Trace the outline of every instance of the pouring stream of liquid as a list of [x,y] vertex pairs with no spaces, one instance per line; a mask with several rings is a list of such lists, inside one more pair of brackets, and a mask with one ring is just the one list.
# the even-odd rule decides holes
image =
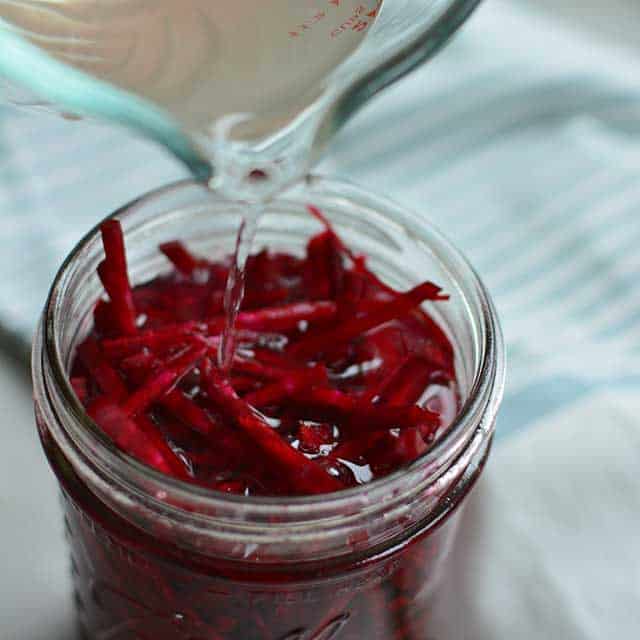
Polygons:
[[235,326],[242,301],[244,296],[246,265],[253,243],[263,209],[263,204],[248,205],[237,234],[235,249],[231,264],[227,281],[224,299],[224,308],[226,319],[218,351],[218,366],[225,371],[230,370],[235,350]]

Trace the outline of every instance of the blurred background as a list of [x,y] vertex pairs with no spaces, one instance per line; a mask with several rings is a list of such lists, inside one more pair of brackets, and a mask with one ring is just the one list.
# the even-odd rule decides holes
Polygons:
[[587,29],[593,37],[635,50],[640,46],[640,39],[637,28],[640,17],[640,5],[634,0],[518,0],[535,8],[539,8],[552,14],[554,18],[575,26]]
[[[562,638],[567,639],[635,637],[640,626],[640,482],[636,473],[640,449],[640,36],[640,3],[632,0],[487,0],[442,55],[371,103],[339,134],[319,170],[354,180],[425,214],[466,252],[495,297],[509,349],[508,384],[492,460],[466,514],[449,589],[450,616],[442,621],[444,639]],[[0,405],[5,433],[0,457],[0,637],[9,640],[65,640],[72,637],[67,562],[54,482],[39,448],[32,418],[27,356],[31,333],[56,268],[74,243],[100,218],[140,193],[185,175],[183,169],[154,147],[113,128],[0,106],[0,271]]]

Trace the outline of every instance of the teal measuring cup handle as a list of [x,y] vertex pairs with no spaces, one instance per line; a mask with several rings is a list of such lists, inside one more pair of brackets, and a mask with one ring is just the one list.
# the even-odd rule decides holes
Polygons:
[[11,26],[0,19],[0,75],[18,87],[23,87],[50,103],[77,114],[111,121],[126,126],[166,147],[181,161],[185,164],[196,179],[207,180],[211,173],[211,168],[198,153],[189,138],[173,120],[170,116],[151,103],[125,91],[64,64],[51,57],[13,31]]

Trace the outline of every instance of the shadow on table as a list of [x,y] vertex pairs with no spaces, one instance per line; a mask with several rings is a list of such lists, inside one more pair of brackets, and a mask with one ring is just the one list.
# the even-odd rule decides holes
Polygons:
[[479,607],[477,599],[477,590],[482,584],[483,567],[486,561],[485,544],[488,535],[486,502],[490,497],[481,480],[470,497],[459,524],[458,535],[450,560],[449,571],[439,592],[438,601],[435,608],[437,612],[434,622],[433,638],[452,640],[494,640],[490,621]]
[[55,625],[51,628],[44,629],[28,637],[24,638],[20,640],[82,640],[80,635],[77,631],[74,621],[69,621],[69,623]]

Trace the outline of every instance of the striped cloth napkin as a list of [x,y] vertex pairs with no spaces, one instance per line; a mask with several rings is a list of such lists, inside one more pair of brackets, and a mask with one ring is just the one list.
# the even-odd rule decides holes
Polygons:
[[[458,629],[443,632],[443,639],[561,638],[566,639],[635,637],[640,626],[640,487],[635,474],[640,453],[639,403],[640,361],[640,90],[636,61],[510,2],[488,1],[441,56],[372,102],[337,138],[321,169],[352,179],[424,213],[465,251],[492,292],[501,316],[509,353],[508,383],[497,434],[497,451],[475,500],[483,509],[469,509],[463,535],[464,548],[477,547],[474,563],[461,562],[454,588]],[[51,279],[62,258],[80,236],[104,214],[143,192],[184,175],[183,169],[157,149],[122,132],[94,124],[65,122],[50,116],[12,112],[0,110],[0,273],[0,325],[6,347],[25,351]]]
[[[369,105],[337,139],[320,169],[353,179],[423,212],[465,251],[495,295],[509,347],[509,388],[502,412],[502,433],[522,429],[540,414],[565,405],[599,387],[636,385],[640,378],[640,240],[638,171],[640,166],[640,90],[633,61],[594,46],[535,15],[526,14],[505,2],[486,3],[445,53]],[[0,198],[2,251],[0,255],[0,325],[7,347],[25,350],[54,272],[73,243],[101,216],[139,194],[185,175],[182,167],[158,149],[123,132],[92,123],[67,122],[51,115],[6,109],[0,113]]]

